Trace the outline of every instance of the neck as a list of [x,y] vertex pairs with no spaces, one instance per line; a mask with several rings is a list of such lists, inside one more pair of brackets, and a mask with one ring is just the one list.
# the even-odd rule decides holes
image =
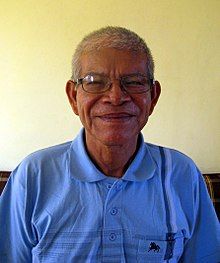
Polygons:
[[93,161],[99,169],[100,170],[107,176],[115,177],[119,178],[123,176],[129,165],[133,159],[135,155],[137,148],[137,137],[134,141],[121,145],[106,145],[99,141],[95,141],[91,140],[86,136],[86,145],[88,153]]

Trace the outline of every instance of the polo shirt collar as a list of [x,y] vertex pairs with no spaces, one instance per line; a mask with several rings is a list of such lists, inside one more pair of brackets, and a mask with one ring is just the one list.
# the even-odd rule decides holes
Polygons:
[[[85,147],[84,140],[84,129],[82,129],[78,135],[72,142],[69,151],[69,168],[70,176],[75,179],[86,182],[94,182],[106,179],[107,177],[97,168],[88,155]],[[147,144],[144,143],[143,135],[140,133],[140,146],[136,155],[134,159],[121,179],[128,181],[143,181],[147,180],[153,176],[156,169],[156,165],[152,157],[148,148]]]
[[144,141],[143,135],[140,133],[139,137],[140,143],[140,145],[137,153],[135,157],[125,173],[122,178],[122,179],[130,181],[144,181],[150,179],[155,173],[157,166],[157,165],[152,157],[149,149],[147,144]]

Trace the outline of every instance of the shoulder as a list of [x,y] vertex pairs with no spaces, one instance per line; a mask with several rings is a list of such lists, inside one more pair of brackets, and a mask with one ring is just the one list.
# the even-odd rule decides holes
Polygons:
[[35,162],[47,160],[54,159],[58,159],[60,158],[68,152],[70,148],[72,142],[70,141],[71,142],[67,142],[57,145],[42,149],[34,152],[28,155],[23,161],[24,162]]
[[22,160],[22,161],[15,169],[12,173],[12,175],[15,174],[20,177],[23,176],[37,174],[44,172],[51,171],[59,167],[59,166],[63,166],[67,159],[69,154],[69,150],[71,145],[71,142],[67,142],[65,143],[64,143],[39,150],[30,154]]
[[201,173],[194,161],[188,156],[185,154],[175,149],[170,148],[156,145],[154,144],[149,143],[145,143],[146,146],[151,155],[154,160],[158,165],[158,166],[162,166],[161,165],[162,160],[164,157],[166,164],[168,161],[172,169],[173,176],[184,176],[185,179],[190,179],[194,178],[194,179],[198,180],[198,177],[201,177]]
[[62,188],[62,184],[66,184],[68,178],[67,166],[71,144],[71,142],[67,142],[65,143],[39,150],[30,154],[26,157],[23,160],[12,172],[9,179],[8,183],[5,188],[7,192],[17,192],[17,195],[21,195],[25,194],[28,198],[32,199],[36,197],[39,191],[47,195],[53,192],[55,189]]
[[150,152],[153,157],[157,158],[161,157],[161,153],[164,152],[169,154],[175,162],[176,163],[187,164],[191,164],[195,165],[194,161],[188,156],[185,154],[175,149],[170,148],[153,144],[149,143],[145,143],[145,144],[147,148]]

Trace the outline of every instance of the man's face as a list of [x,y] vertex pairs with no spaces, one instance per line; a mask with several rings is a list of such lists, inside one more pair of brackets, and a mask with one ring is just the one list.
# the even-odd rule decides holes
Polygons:
[[81,58],[81,63],[82,67],[81,76],[82,78],[91,73],[103,74],[111,78],[112,84],[111,89],[101,94],[94,94],[88,93],[83,90],[80,84],[75,92],[74,87],[74,83],[69,81],[67,84],[67,93],[72,107],[74,111],[80,118],[85,129],[87,142],[97,143],[97,142],[110,146],[122,145],[131,141],[137,140],[138,134],[148,121],[148,117],[152,112],[160,93],[160,88],[159,83],[156,83],[152,90],[145,93],[137,94],[129,94],[121,89],[119,79],[120,77],[132,74],[147,74],[146,63],[146,55],[135,53],[124,50],[118,50],[111,48],[102,48],[104,49],[83,54]]

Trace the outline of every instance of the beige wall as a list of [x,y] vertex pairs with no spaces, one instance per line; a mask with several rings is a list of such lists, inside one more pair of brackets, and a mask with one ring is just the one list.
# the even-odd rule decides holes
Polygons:
[[145,139],[150,142],[179,149],[192,157],[203,172],[220,172],[220,124],[219,120],[220,106],[220,96],[219,77],[220,55],[219,49],[220,43],[220,18],[219,14],[220,6],[220,0],[150,0],[128,0],[124,1],[82,0],[40,0],[36,1],[20,0],[0,1],[0,152],[0,169],[12,170],[27,154],[40,148],[70,140],[75,137],[80,127],[80,123],[77,118],[73,116],[67,101],[64,90],[66,80],[70,77],[71,72],[70,61],[75,46],[85,33],[105,25],[118,25],[127,27],[135,31],[145,38],[152,50],[156,65],[156,78],[161,82],[163,90],[160,101],[144,132]]

